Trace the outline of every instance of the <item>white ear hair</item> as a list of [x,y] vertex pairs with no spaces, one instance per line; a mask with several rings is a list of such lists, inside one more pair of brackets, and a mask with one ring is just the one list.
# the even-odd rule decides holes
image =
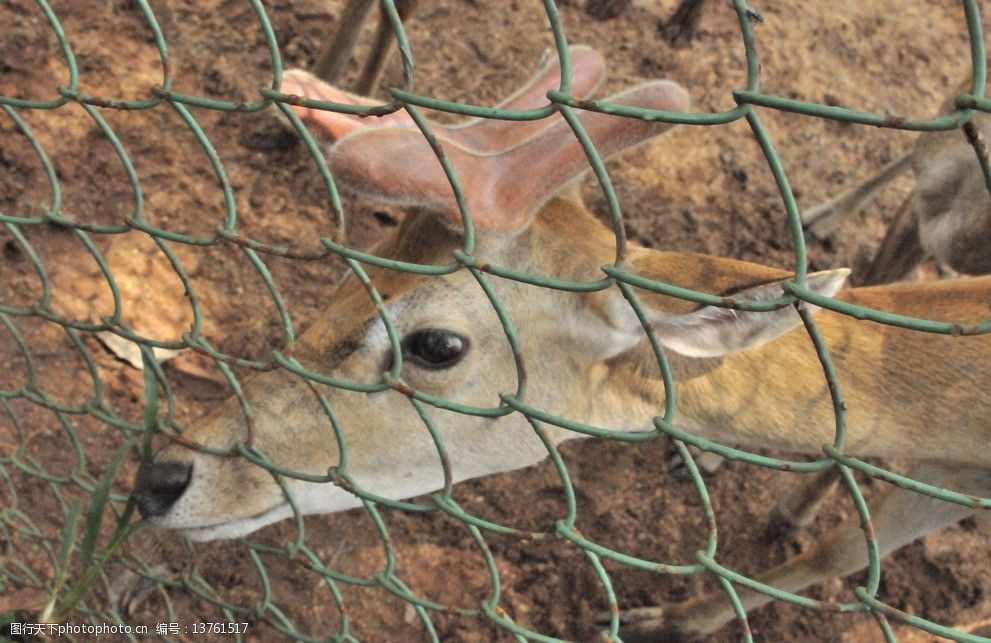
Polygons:
[[[793,305],[769,312],[752,312],[716,306],[706,306],[687,314],[668,317],[662,317],[652,320],[652,327],[658,339],[666,348],[690,357],[717,357],[757,347],[782,335],[800,324],[801,320]],[[849,273],[849,269],[836,269],[812,273],[807,276],[806,285],[812,292],[829,297],[835,295],[842,287]],[[773,282],[731,294],[732,298],[738,302],[754,302],[769,301],[781,297],[784,293],[780,282]]]

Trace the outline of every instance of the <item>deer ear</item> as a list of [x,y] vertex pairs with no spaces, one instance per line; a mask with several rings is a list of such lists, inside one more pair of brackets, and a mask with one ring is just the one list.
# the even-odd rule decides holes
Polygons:
[[[801,324],[801,320],[793,305],[767,312],[752,312],[712,305],[682,312],[690,303],[682,300],[640,291],[638,295],[648,314],[652,331],[665,348],[689,357],[718,357],[754,348],[779,337]],[[717,288],[714,293],[731,298],[736,302],[757,302],[774,300],[785,294],[781,284],[790,278],[781,276],[782,271],[737,261],[712,257],[700,267],[691,262],[699,256],[684,254],[672,259],[671,264],[686,263],[685,273],[697,272],[706,279],[698,283],[733,284],[728,288]],[[645,336],[644,329],[627,301],[618,294],[610,298],[605,308],[605,316],[612,329],[614,342],[609,357],[641,344]],[[814,293],[831,297],[841,289],[850,271],[845,268],[812,273],[807,276],[806,285]],[[748,273],[757,286],[742,286],[741,281],[747,279]]]
[[[717,357],[754,348],[777,338],[801,324],[801,320],[793,305],[767,312],[752,312],[716,306],[705,306],[691,313],[655,319],[652,325],[658,340],[667,348],[689,357]],[[850,271],[846,269],[837,269],[808,274],[805,285],[814,293],[829,297],[835,295],[842,287]],[[775,300],[784,294],[780,280],[729,294],[737,302],[757,302]]]

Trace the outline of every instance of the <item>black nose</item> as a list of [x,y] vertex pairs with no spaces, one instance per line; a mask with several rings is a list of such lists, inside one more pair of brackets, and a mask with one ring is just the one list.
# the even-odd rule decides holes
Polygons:
[[186,489],[191,478],[192,464],[167,462],[143,462],[136,474],[134,496],[139,512],[144,519],[164,515]]

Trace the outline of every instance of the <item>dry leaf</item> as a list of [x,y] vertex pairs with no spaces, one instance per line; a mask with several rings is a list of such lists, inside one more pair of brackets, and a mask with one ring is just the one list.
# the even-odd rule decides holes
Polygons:
[[[135,334],[163,341],[179,341],[182,333],[191,329],[192,313],[184,286],[165,255],[148,235],[136,232],[112,237],[104,248],[103,254],[120,294],[122,320]],[[96,323],[113,312],[112,294],[106,279],[93,258],[83,250],[64,258],[52,271],[53,289],[53,309],[73,319]],[[119,359],[138,369],[142,368],[140,350],[135,342],[108,331],[96,333],[97,338]],[[175,247],[175,252],[187,273],[196,270],[199,254],[184,247]],[[174,358],[180,351],[155,348],[154,353],[159,362]],[[204,327],[209,328],[209,321],[205,320]]]
[[[118,358],[139,370],[143,370],[143,362],[139,346],[134,342],[111,332],[97,332],[96,336],[104,346]],[[152,351],[155,358],[160,364],[180,354],[181,351],[154,347]]]

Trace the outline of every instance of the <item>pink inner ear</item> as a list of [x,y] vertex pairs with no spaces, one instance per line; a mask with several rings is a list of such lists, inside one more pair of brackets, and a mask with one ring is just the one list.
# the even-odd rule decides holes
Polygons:
[[[551,125],[548,119],[521,122],[477,118],[452,126],[430,123],[431,132],[465,147],[485,152],[501,151],[518,145],[538,131]],[[404,129],[416,129],[415,125],[408,113],[402,110],[380,117],[363,117],[302,106],[293,105],[292,109],[306,125],[321,131],[333,141],[337,141],[360,130],[372,127],[392,127]],[[381,102],[350,93],[333,86],[302,70],[290,70],[284,74],[281,89],[283,93],[317,100],[361,106],[377,106]],[[547,91],[560,87],[560,61],[554,56],[523,86],[499,104],[498,108],[514,110],[527,110],[548,105]],[[572,67],[572,93],[581,98],[588,98],[601,81],[604,74],[604,59],[594,50],[585,46],[574,46],[568,49]]]
[[[520,145],[496,154],[483,154],[437,134],[437,139],[459,178],[469,210],[477,229],[504,232],[519,231],[527,227],[540,207],[571,181],[590,169],[584,151],[568,124],[560,120],[533,135]],[[451,187],[433,151],[419,132],[392,128],[375,128],[356,133],[339,142],[331,151],[331,170],[341,182],[360,193],[406,204],[422,206],[436,211],[452,225],[460,225],[461,217]],[[669,130],[672,125],[581,111],[579,118],[603,159]],[[661,110],[681,112],[689,110],[687,91],[674,82],[658,81],[639,86],[608,99],[612,102]]]

